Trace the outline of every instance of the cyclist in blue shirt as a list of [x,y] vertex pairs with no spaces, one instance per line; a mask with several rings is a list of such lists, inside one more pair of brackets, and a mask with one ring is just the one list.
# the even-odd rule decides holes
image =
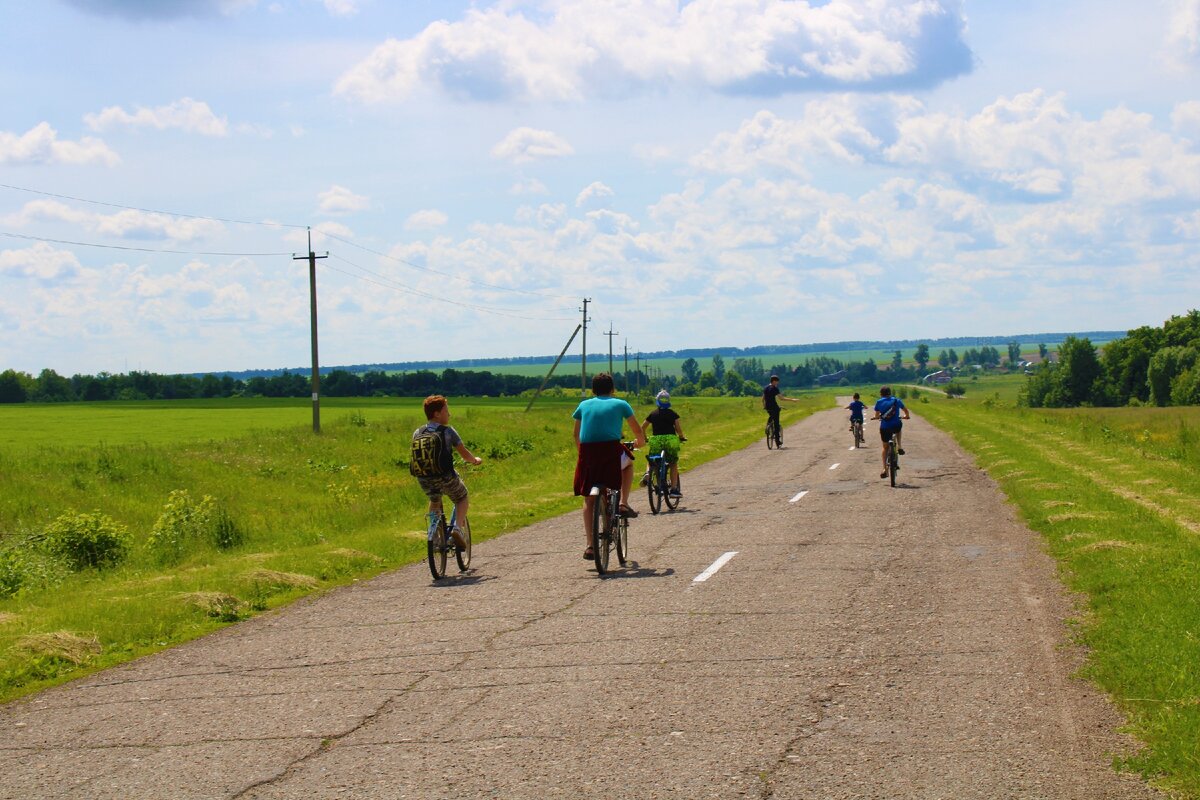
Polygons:
[[644,433],[627,401],[614,396],[614,380],[608,373],[598,373],[592,380],[593,397],[582,401],[574,412],[574,439],[577,450],[577,461],[574,482],[574,495],[584,497],[585,559],[592,560],[595,541],[592,526],[592,511],[596,498],[590,495],[591,486],[598,485],[620,489],[619,511],[625,517],[635,517],[639,515],[627,504],[631,488],[633,455],[622,442],[623,423],[627,423],[634,434],[635,447],[642,447],[645,443]]
[[880,434],[882,442],[882,456],[883,470],[880,478],[888,478],[887,459],[887,452],[889,439],[894,433],[896,437],[899,454],[904,454],[904,450],[899,447],[902,429],[902,419],[910,419],[909,411],[900,399],[892,396],[890,387],[884,385],[880,390],[880,397],[875,404],[873,420],[880,420]]
[[853,401],[845,408],[851,412],[850,417],[850,425],[849,430],[853,433],[853,427],[855,422],[863,423],[864,419],[865,404],[860,399],[860,394],[856,392],[853,396]]

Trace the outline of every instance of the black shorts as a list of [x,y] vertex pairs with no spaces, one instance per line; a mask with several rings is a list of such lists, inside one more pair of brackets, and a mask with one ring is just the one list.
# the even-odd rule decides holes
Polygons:
[[884,443],[888,442],[893,434],[897,434],[901,432],[903,426],[899,426],[894,428],[885,429],[881,427],[879,432],[880,432],[881,441]]

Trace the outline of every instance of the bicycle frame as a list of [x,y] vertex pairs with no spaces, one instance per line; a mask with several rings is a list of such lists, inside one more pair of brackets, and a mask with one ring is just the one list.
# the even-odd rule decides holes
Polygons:
[[597,484],[590,489],[589,494],[597,505],[603,503],[603,514],[593,509],[593,558],[598,574],[604,575],[608,570],[610,550],[615,546],[619,563],[624,566],[626,562],[628,527],[628,519],[620,514],[620,490]]
[[439,509],[430,511],[427,515],[428,524],[427,533],[427,557],[432,576],[436,580],[445,576],[448,556],[453,553],[461,571],[466,571],[470,561],[470,531],[464,531],[467,537],[468,545],[465,551],[456,545],[450,533],[457,525],[457,508],[453,509],[449,518],[445,518],[444,507],[439,505]]

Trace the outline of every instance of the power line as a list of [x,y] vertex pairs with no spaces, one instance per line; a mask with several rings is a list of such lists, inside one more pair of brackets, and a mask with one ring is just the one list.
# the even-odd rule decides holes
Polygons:
[[266,253],[249,253],[160,249],[82,242],[41,237],[0,231],[0,235],[20,239],[67,245],[142,252],[188,255],[257,257],[266,257],[291,255],[291,253],[274,252]]
[[330,258],[338,260],[379,279],[375,279],[336,268],[326,263],[325,268],[385,288],[422,297],[455,306],[467,308],[499,316],[536,321],[563,321],[571,318],[537,317],[519,314],[506,309],[504,310],[441,297],[400,283],[337,255],[331,253]]
[[331,233],[322,232],[325,236],[380,257],[385,258],[418,270],[470,283],[492,289],[542,297],[561,299],[572,299],[567,296],[503,286],[492,284],[418,265],[404,259],[372,249]]
[[305,228],[309,226],[275,222],[255,221],[217,217],[143,208],[59,194],[7,184],[0,183],[0,187],[50,197],[114,208],[166,215],[185,218],[210,220],[234,224],[257,225],[276,227]]

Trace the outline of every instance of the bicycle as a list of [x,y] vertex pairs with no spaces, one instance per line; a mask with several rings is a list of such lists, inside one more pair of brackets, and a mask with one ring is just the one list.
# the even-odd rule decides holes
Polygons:
[[854,440],[854,446],[856,449],[865,443],[863,427],[863,420],[854,419],[851,424]]
[[778,421],[773,416],[768,416],[768,418],[765,429],[768,449],[782,448],[781,429]]
[[888,442],[887,459],[887,470],[890,480],[890,486],[896,487],[896,477],[899,470],[899,462],[898,445],[895,434],[891,434]]
[[[603,575],[608,571],[611,551],[615,548],[619,564],[624,567],[627,561],[628,547],[628,519],[620,513],[620,489],[597,484],[591,487],[589,494],[595,498],[592,509],[592,528],[594,537],[593,558],[598,574]],[[632,448],[633,442],[624,442],[626,446]]]
[[457,524],[456,510],[452,511],[448,525],[444,513],[444,507],[428,513],[427,548],[428,564],[434,581],[445,577],[448,556],[452,551],[461,572],[465,572],[471,563],[471,536],[468,522],[459,527],[466,542],[465,547],[460,548],[449,533]]
[[658,455],[647,455],[648,467],[648,474],[647,487],[650,508],[653,514],[658,514],[664,502],[669,510],[673,511],[677,508],[681,498],[671,493],[672,487],[669,480],[670,468],[666,458],[666,451],[662,450]]

